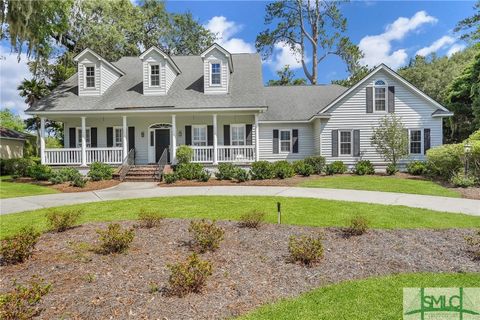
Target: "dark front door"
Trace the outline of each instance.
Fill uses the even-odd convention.
[[[155,161],[158,162],[164,150],[167,149],[168,157],[168,162],[170,162],[170,157],[168,149],[169,149],[170,141],[170,130],[168,129],[156,129],[155,132]]]

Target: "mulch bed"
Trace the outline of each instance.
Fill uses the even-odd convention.
[[[370,230],[367,234],[346,239],[339,228],[320,228],[267,224],[258,230],[239,228],[235,222],[217,222],[226,230],[225,239],[216,252],[203,254],[201,258],[211,260],[215,269],[202,294],[190,294],[183,298],[166,295],[162,292],[167,284],[169,274],[166,265],[186,258],[191,251],[187,243],[191,239],[188,230],[189,220],[175,219],[165,219],[160,227],[152,229],[137,229],[132,248],[125,254],[105,256],[82,250],[76,249],[75,243],[95,243],[97,237],[95,230],[102,228],[107,224],[89,224],[58,234],[51,233],[42,235],[32,258],[23,264],[0,267],[0,292],[11,290],[13,278],[24,284],[32,275],[38,275],[52,284],[52,290],[40,303],[42,311],[38,318],[47,319],[69,318],[74,319],[222,319],[243,314],[263,304],[275,301],[281,298],[293,297],[317,287],[346,280],[405,272],[480,272],[480,263],[473,261],[467,250],[464,237],[473,234],[473,230],[458,229],[440,230]],[[290,234],[324,234],[325,257],[320,263],[310,268],[287,262],[288,254],[287,244]],[[161,292],[149,293],[150,283],[158,284]],[[132,227],[134,222],[122,222],[124,227]]]
[[[81,192],[97,190],[108,188],[118,185],[121,182],[117,180],[88,181],[87,180],[86,187],[82,188],[70,186],[70,182],[59,184],[55,185],[48,181],[37,181],[31,178],[25,177],[21,177],[13,179],[8,182],[22,183],[28,183],[52,188],[64,193]]]

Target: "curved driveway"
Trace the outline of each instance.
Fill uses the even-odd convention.
[[[0,214],[5,214],[58,206],[99,201],[157,197],[206,195],[243,196],[265,196],[298,197],[349,201],[390,205],[399,205],[455,213],[461,213],[480,216],[480,200],[476,200],[419,195],[384,192],[352,190],[317,188],[284,187],[262,186],[234,186],[190,187],[159,187],[154,183],[122,183],[115,187],[103,190],[73,193],[64,193],[4,199],[0,200]]]

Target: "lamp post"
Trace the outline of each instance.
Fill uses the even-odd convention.
[[[469,159],[469,155],[471,151],[472,146],[467,142],[464,146],[465,158],[465,169],[464,167],[465,172],[464,172],[466,177],[468,175],[469,163],[468,164]]]

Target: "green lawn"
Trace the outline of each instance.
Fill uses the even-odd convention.
[[[446,188],[434,182],[425,180],[410,179],[384,176],[365,176],[343,175],[338,175],[336,176],[328,176],[306,181],[299,185],[303,187],[317,187],[324,188],[347,189],[403,193],[453,197],[461,197],[461,195],[458,191]]]
[[[38,195],[58,193],[58,191],[54,189],[48,187],[36,185],[28,183],[23,183],[9,182],[10,176],[2,176],[0,179],[0,199],[18,197],[34,195]]]
[[[241,214],[255,209],[265,211],[269,222],[276,222],[277,217],[276,208],[276,202],[280,201],[282,205],[282,223],[299,225],[320,226],[344,226],[348,224],[349,219],[357,215],[361,215],[367,218],[373,228],[471,228],[480,227],[480,217],[458,214],[444,213],[423,209],[400,206],[391,206],[372,204],[303,198],[219,196],[190,196],[184,197],[153,198],[98,202],[67,206],[62,208],[80,208],[85,210],[80,222],[127,220],[136,219],[140,208],[152,209],[157,210],[168,217],[189,218],[205,218],[221,220],[237,220]],[[41,230],[46,230],[45,219],[44,215],[49,209],[10,214],[0,216],[0,238],[14,233],[24,226],[32,225]]]
[[[385,277],[371,278],[355,281],[350,281],[317,289],[294,299],[281,301],[271,305],[267,305],[239,319],[246,320],[277,319],[287,320],[300,319],[353,319],[357,320],[386,319],[402,319],[403,299],[403,287],[477,287],[480,282],[480,274],[476,273],[441,274],[429,273],[420,273],[418,274],[405,274]]]

